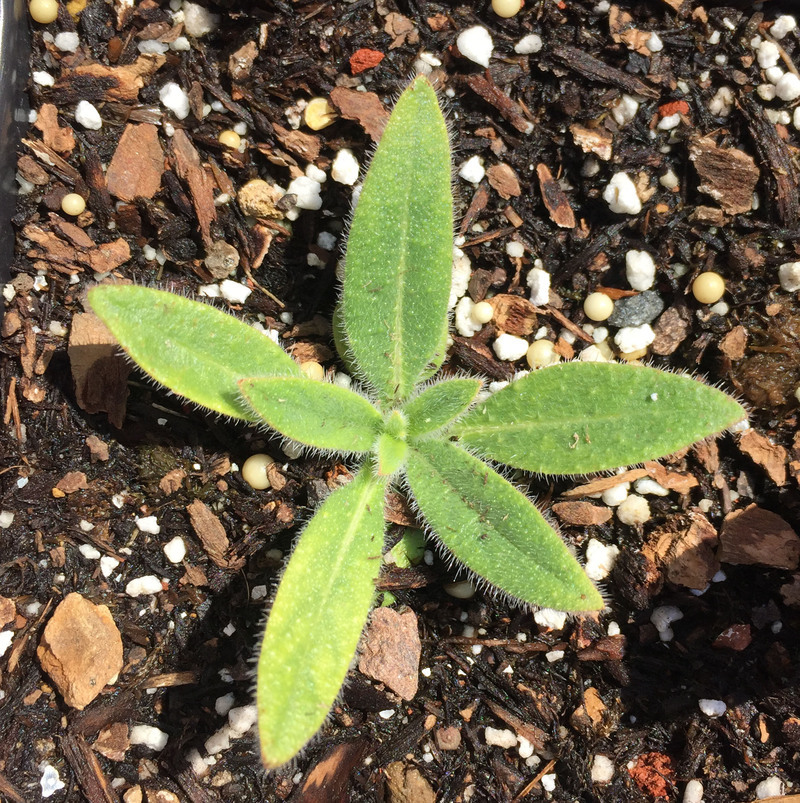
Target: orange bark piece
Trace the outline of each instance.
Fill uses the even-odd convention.
[[[34,127],[43,133],[43,140],[45,144],[61,154],[71,153],[75,146],[75,138],[71,128],[59,126],[57,117],[58,113],[56,105],[45,103],[40,107]]]
[[[612,517],[613,513],[609,508],[597,506],[589,502],[579,501],[572,502],[562,502],[552,505],[552,509],[559,520],[568,525],[583,526],[591,526],[605,523]]]
[[[755,565],[794,570],[800,565],[800,539],[790,525],[779,515],[752,504],[745,509],[732,513],[725,517],[720,536],[721,548],[718,556],[721,562],[742,565]]]
[[[362,48],[353,53],[349,60],[352,74],[356,75],[379,64],[385,56],[382,52],[366,48]]]
[[[660,105],[658,109],[659,114],[662,118],[671,116],[677,113],[684,115],[689,114],[689,104],[684,100],[676,100]]]
[[[217,219],[217,211],[214,202],[213,182],[202,166],[199,155],[188,136],[182,129],[177,129],[172,139],[173,156],[177,171],[183,180],[188,184],[204,244],[208,248],[213,244],[213,238],[210,230],[211,224]]]
[[[574,213],[564,192],[558,182],[554,179],[550,170],[544,163],[537,164],[537,170],[542,198],[551,218],[556,225],[563,228],[574,228],[576,224]]]
[[[138,197],[150,199],[159,191],[164,170],[164,153],[160,143],[156,126],[149,124],[128,124],[123,132],[108,169],[106,177],[107,187],[111,195],[125,201],[132,201]]]
[[[667,799],[672,797],[674,772],[671,758],[665,754],[654,752],[641,754],[634,765],[628,769],[629,773],[640,789],[657,799],[662,798]]]
[[[739,441],[739,449],[748,456],[758,465],[764,469],[770,478],[776,485],[781,486],[786,483],[786,465],[788,461],[788,451],[783,447],[774,443],[764,435],[751,429],[743,434]]]

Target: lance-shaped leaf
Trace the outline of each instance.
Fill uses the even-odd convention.
[[[385,485],[365,469],[348,485],[333,492],[324,502],[302,534],[280,583],[269,617],[258,661],[257,686],[258,725],[262,759],[266,768],[275,768],[292,759],[322,725],[342,685],[373,601],[375,581],[380,570],[384,528],[383,508]]]
[[[429,363],[441,364],[445,350],[440,348],[451,282],[453,220],[449,144],[446,126],[432,86],[426,78],[418,76],[400,96],[374,156],[353,217],[347,246],[342,303],[343,325],[350,352],[365,379],[374,387],[383,401],[397,402],[407,398]]]
[[[573,474],[599,471],[662,457],[706,437],[715,434],[746,418],[746,411],[733,398],[719,390],[687,377],[644,366],[594,363],[568,363],[535,371],[516,381],[471,410],[451,431],[462,443],[489,458],[525,470],[551,474]]]
[[[481,387],[480,380],[475,379],[458,378],[443,381],[424,389],[420,394],[402,406],[408,422],[408,437],[412,438],[441,428],[466,411],[475,398]]]
[[[426,521],[454,556],[476,574],[514,598],[535,605],[573,612],[603,609],[602,599],[562,540],[546,522],[528,498],[486,464],[451,442],[429,440],[420,442],[409,451],[406,474],[410,489]]]
[[[232,316],[203,303],[193,301],[171,293],[144,287],[103,285],[89,291],[89,301],[92,308],[139,367],[158,382],[191,401],[224,415],[252,421],[256,419],[241,397],[237,383],[244,376],[302,376],[301,371],[292,358],[267,336]]]
[[[382,422],[382,416],[370,402],[349,389],[303,377],[285,377],[267,378],[257,377],[240,380],[239,387],[246,401],[258,417],[280,433],[303,444],[319,448],[347,452],[362,453],[372,450]]]

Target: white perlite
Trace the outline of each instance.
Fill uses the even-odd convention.
[[[522,38],[514,47],[515,52],[522,55],[537,53],[542,49],[543,43],[541,38],[538,34],[532,33]]]
[[[630,486],[630,482],[624,482],[609,488],[602,492],[601,497],[603,502],[610,507],[615,507],[622,503],[628,496],[628,490]]]
[[[587,543],[586,555],[585,572],[590,579],[596,581],[603,580],[610,573],[619,554],[620,551],[618,546],[604,544],[598,540],[593,538]]]
[[[10,630],[0,632],[0,658],[4,655],[10,646],[13,640],[14,632]]]
[[[493,349],[498,359],[505,361],[515,361],[521,359],[527,352],[530,344],[525,339],[506,333],[502,333],[496,339],[493,345]]]
[[[714,718],[724,715],[727,709],[725,702],[721,700],[711,699],[699,699],[698,704],[701,712],[707,716]]]
[[[614,765],[612,760],[608,757],[602,754],[595,754],[591,768],[591,779],[594,784],[607,784],[613,779],[614,771]]]
[[[49,73],[45,71],[34,71],[32,74],[33,82],[41,86],[53,86],[55,82],[54,77]]]
[[[637,250],[629,250],[626,254],[626,277],[630,285],[634,290],[643,291],[650,289],[655,281],[656,271],[656,266],[652,257],[648,252]]]
[[[454,313],[454,325],[459,334],[463,337],[471,337],[482,328],[481,324],[476,322],[472,316],[472,311],[475,305],[469,296],[465,296],[460,299],[456,305]]]
[[[65,783],[61,780],[57,769],[47,762],[44,762],[38,766],[42,773],[39,783],[41,787],[41,794],[43,798],[48,798],[65,787]]]
[[[174,564],[179,564],[184,558],[186,554],[186,546],[183,538],[179,536],[176,536],[163,546],[163,550],[168,560]]]
[[[183,7],[184,27],[187,34],[196,38],[201,37],[213,31],[218,26],[220,19],[219,15],[213,13],[203,6],[190,2],[184,2]]]
[[[685,616],[680,609],[675,606],[666,605],[657,607],[651,614],[650,621],[656,628],[659,633],[660,640],[666,642],[671,641],[674,635],[670,624],[681,619]]]
[[[0,528],[6,529],[6,528],[10,527],[13,522],[15,514],[10,511],[4,510],[0,512]]]
[[[510,240],[506,243],[505,250],[507,255],[511,258],[523,258],[525,251],[524,244],[517,240]]]
[[[722,86],[717,91],[713,97],[709,100],[708,105],[709,112],[713,115],[723,117],[727,117],[730,113],[734,105],[735,99],[732,89],[728,86]]]
[[[333,180],[344,185],[351,186],[355,184],[359,177],[360,167],[358,162],[351,150],[344,148],[339,150],[331,166],[331,176]]]
[[[100,560],[100,569],[103,576],[107,578],[109,577],[120,563],[120,561],[111,556],[103,556]]]
[[[81,100],[77,105],[75,111],[75,121],[88,130],[100,130],[102,127],[102,120],[98,111],[95,106],[85,100]]]
[[[624,524],[631,526],[639,525],[644,523],[650,519],[650,511],[648,502],[645,498],[636,494],[630,494],[617,508],[617,518]]]
[[[770,34],[776,39],[780,40],[789,33],[797,28],[797,23],[795,17],[790,15],[780,15],[775,21],[770,30]]]
[[[89,560],[96,560],[100,559],[101,555],[100,551],[90,544],[81,544],[78,548],[78,550],[83,557]]]
[[[243,304],[252,292],[250,288],[243,284],[230,279],[226,279],[221,282],[219,286],[220,293],[223,298],[233,304]]]
[[[616,123],[620,126],[624,126],[630,123],[634,119],[640,105],[637,99],[627,94],[623,94],[615,106],[611,110],[611,114]]]
[[[800,291],[800,260],[793,262],[788,262],[781,265],[778,270],[779,279],[782,289],[788,292],[795,292]]]
[[[785,794],[785,786],[783,781],[777,776],[771,776],[760,782],[756,787],[755,791],[757,799],[761,800],[779,796]]]
[[[620,172],[614,174],[603,192],[603,197],[612,212],[626,214],[637,214],[641,212],[642,206],[634,183],[626,173]]]
[[[474,184],[478,184],[485,177],[485,169],[483,165],[483,161],[479,156],[475,155],[463,163],[459,169],[458,175],[467,182]]]
[[[567,616],[565,612],[547,608],[543,608],[534,612],[533,618],[538,626],[555,630],[563,630],[566,624]]]
[[[660,37],[653,31],[646,42],[646,46],[650,51],[654,53],[659,52],[664,49],[663,43]]]
[[[530,290],[530,302],[536,306],[543,306],[548,304],[551,279],[550,274],[546,271],[539,267],[535,267],[528,272],[526,283]]]
[[[482,26],[473,26],[463,31],[458,37],[456,41],[456,45],[460,53],[466,58],[484,67],[488,67],[493,51],[493,41],[487,29]]]
[[[641,324],[643,325],[632,327],[623,327],[614,335],[614,341],[621,353],[633,353],[645,348],[651,344],[655,338],[655,334],[652,328],[649,324]]]
[[[292,194],[296,195],[296,200],[295,204],[296,208],[315,211],[320,209],[322,205],[321,190],[321,183],[307,176],[299,176],[291,181],[287,189],[287,194]]]
[[[163,85],[159,91],[159,98],[162,104],[173,113],[178,120],[184,120],[190,114],[190,104],[188,95],[176,82],[168,82]]]
[[[160,593],[163,587],[161,579],[153,575],[146,575],[129,581],[125,590],[126,594],[135,598],[144,595],[150,595]]]
[[[780,57],[780,52],[778,46],[772,42],[765,40],[760,42],[757,49],[757,58],[759,66],[764,70],[777,65]]]
[[[487,726],[484,731],[485,739],[487,745],[496,746],[506,749],[511,749],[517,745],[517,737],[513,731],[506,729],[497,729]]]
[[[144,517],[135,517],[135,524],[138,530],[141,532],[153,535],[158,535],[160,532],[160,527],[155,516],[148,516]]]
[[[150,725],[139,724],[131,727],[129,737],[131,745],[142,745],[154,751],[160,751],[164,749],[169,739],[169,735],[158,728]]]
[[[459,248],[454,245],[453,252],[453,264],[451,278],[451,290],[448,302],[448,308],[451,309],[455,306],[458,299],[466,294],[471,276],[471,263],[469,257]]]
[[[54,44],[57,49],[63,52],[75,52],[78,48],[80,44],[80,39],[77,32],[67,32],[69,31],[57,33],[54,39]]]
[[[792,73],[787,72],[776,82],[775,87],[776,95],[782,100],[790,102],[800,97],[800,79]]]

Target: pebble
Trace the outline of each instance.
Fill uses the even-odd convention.
[[[75,52],[78,48],[80,44],[80,40],[79,35],[75,32],[65,31],[57,33],[54,39],[54,44],[57,49],[63,52]]]
[[[526,283],[530,290],[530,302],[536,306],[543,306],[549,303],[549,297],[551,278],[548,272],[538,267],[534,267],[529,271],[526,279]]]
[[[543,42],[538,34],[532,33],[522,38],[514,47],[515,52],[522,55],[537,53],[542,50]]]
[[[13,522],[15,514],[13,512],[6,510],[2,510],[0,513],[0,528],[6,529],[6,528],[10,527]]]
[[[77,105],[75,111],[75,121],[88,130],[100,130],[102,127],[102,120],[96,107],[86,100],[81,100]]]
[[[106,685],[115,681],[123,666],[123,647],[120,633],[107,606],[94,604],[77,593],[70,593],[60,602],[44,630],[37,651],[37,657],[43,669],[49,676],[69,707],[82,710],[98,696]]]
[[[135,523],[137,528],[141,532],[153,535],[157,535],[160,534],[160,527],[158,524],[156,516],[148,516],[146,517],[135,517]]]
[[[800,291],[800,260],[793,262],[788,262],[779,266],[778,273],[779,279],[782,289],[788,292],[795,292]]]
[[[163,550],[168,560],[174,564],[180,564],[185,557],[186,553],[186,546],[183,538],[179,536],[176,536],[163,546]]]
[[[456,45],[461,55],[487,69],[493,52],[493,41],[487,29],[482,26],[473,26],[461,32],[456,41]]]
[[[287,194],[292,194],[296,195],[295,207],[298,209],[310,210],[315,211],[320,209],[322,205],[321,190],[321,183],[308,176],[299,176],[290,182],[287,189]]]
[[[530,344],[523,338],[506,333],[502,333],[494,340],[493,349],[498,359],[505,361],[515,361],[521,359],[528,351]]]
[[[617,508],[617,518],[624,524],[631,526],[640,525],[649,520],[651,515],[649,505],[645,498],[636,494],[630,494]]]
[[[470,183],[478,185],[485,175],[485,170],[482,158],[477,155],[475,155],[463,163],[459,169],[458,174],[461,178]]]
[[[608,318],[608,323],[615,327],[637,326],[648,324],[657,318],[663,311],[665,306],[662,298],[657,291],[646,290],[638,295],[619,299],[614,306],[614,311]]]
[[[651,255],[647,251],[633,250],[629,250],[626,254],[626,277],[630,285],[634,290],[641,291],[645,291],[650,289],[655,281],[656,269],[655,263]]]
[[[723,700],[709,699],[699,699],[698,704],[701,712],[710,717],[715,718],[724,715],[727,709],[726,705]]]
[[[333,180],[344,185],[351,186],[355,184],[359,178],[360,168],[359,163],[350,149],[344,148],[338,151],[331,166],[331,176]]]
[[[440,750],[447,751],[451,751],[456,750],[460,747],[462,739],[460,729],[454,726],[448,726],[437,729],[434,734],[437,746]]]
[[[782,100],[789,102],[796,100],[800,95],[800,78],[793,73],[787,72],[776,82],[775,87],[776,95]]]
[[[155,751],[160,751],[164,749],[167,743],[169,738],[168,734],[156,727],[144,724],[137,724],[130,727],[129,740],[131,745],[141,745]]]
[[[487,726],[484,730],[485,741],[487,745],[500,747],[504,749],[511,749],[517,745],[517,738],[515,733],[508,729],[497,729]]]
[[[703,803],[703,799],[704,789],[702,783],[696,779],[692,779],[687,784],[682,799],[684,803]]]
[[[620,172],[614,174],[603,192],[603,197],[612,212],[626,214],[637,214],[641,212],[642,206],[634,183],[626,173]]]
[[[188,95],[176,82],[168,82],[163,85],[159,91],[159,98],[162,104],[173,113],[178,120],[184,120],[190,114],[190,104]]]
[[[445,584],[443,587],[446,593],[452,597],[463,600],[470,599],[476,594],[476,589],[473,583],[468,580],[464,580]],[[431,566],[432,562],[428,564],[427,557],[429,551],[426,551],[426,564]]]
[[[607,784],[613,779],[614,771],[614,766],[613,762],[609,757],[602,754],[596,754],[592,762],[591,771],[591,778],[593,783],[598,784]]]
[[[588,577],[594,581],[599,581],[605,579],[610,573],[616,561],[620,551],[618,546],[612,545],[606,545],[596,539],[590,539],[587,545],[584,570]]]
[[[614,335],[614,342],[622,354],[637,352],[652,344],[655,338],[653,330],[649,324],[641,324],[643,325],[632,327],[623,327]]]
[[[125,591],[127,595],[135,598],[144,595],[152,595],[163,591],[162,580],[154,575],[146,575],[141,577],[133,579],[127,583]]]

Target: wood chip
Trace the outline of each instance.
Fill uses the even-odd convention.
[[[597,689],[592,686],[584,690],[582,704],[570,715],[570,724],[576,730],[586,735],[593,735],[601,738],[607,735],[613,727],[613,720]]]
[[[488,71],[484,73],[477,73],[470,75],[465,79],[468,86],[480,97],[495,108],[516,130],[524,134],[530,134],[534,127],[533,123],[525,116],[521,106],[502,91],[489,76]]]
[[[78,406],[88,413],[106,412],[111,423],[119,429],[123,426],[128,392],[127,381],[132,369],[129,363],[119,352],[116,339],[94,313],[80,313],[73,317],[68,349]]]
[[[611,67],[600,60],[577,48],[569,46],[555,46],[551,51],[553,56],[566,67],[594,81],[619,87],[629,94],[641,95],[647,98],[657,98],[661,95],[658,90],[627,72]]]
[[[758,465],[764,469],[769,477],[776,485],[781,486],[786,483],[786,465],[788,461],[788,451],[783,447],[774,443],[764,435],[753,429],[749,429],[739,437],[738,446],[740,450],[747,455]]]
[[[23,233],[33,244],[26,253],[29,258],[46,262],[54,270],[69,275],[75,274],[86,268],[98,273],[109,273],[131,259],[129,244],[123,238],[107,243],[96,243],[77,227],[64,221],[56,221],[52,228],[38,224],[30,223],[23,227]],[[67,239],[60,237],[63,232]]]
[[[610,132],[600,128],[589,128],[576,123],[569,126],[572,134],[575,144],[579,146],[584,153],[592,153],[602,160],[607,161],[611,159],[613,151],[613,138]]]
[[[34,124],[35,128],[42,132],[44,144],[61,154],[70,154],[75,147],[75,139],[72,129],[68,127],[61,127],[58,122],[58,112],[56,106],[52,104],[46,103],[39,108],[36,121]]]
[[[690,330],[692,318],[691,313],[686,306],[671,306],[658,319],[653,327],[655,339],[651,347],[652,352],[663,357],[673,353],[687,337]]]
[[[511,167],[505,163],[501,163],[496,165],[492,165],[486,172],[488,181],[491,187],[505,200],[521,195],[521,189],[517,175]]]
[[[360,644],[359,671],[368,677],[382,683],[405,700],[412,700],[417,694],[421,648],[416,615],[411,609],[400,612],[386,606],[374,609]]]
[[[312,162],[316,160],[320,153],[322,145],[321,138],[315,135],[297,130],[287,129],[274,122],[273,129],[277,138],[284,148],[308,162]]]
[[[593,526],[605,523],[611,519],[613,515],[612,510],[606,507],[600,507],[589,502],[576,501],[556,503],[552,505],[552,510],[561,522],[569,525],[580,526]]]
[[[129,731],[128,724],[121,722],[116,722],[101,730],[92,746],[93,749],[105,757],[112,761],[121,761],[125,760],[126,752],[130,746]]]
[[[743,565],[758,565],[792,570],[797,569],[800,564],[800,539],[790,525],[780,516],[752,504],[743,510],[733,512],[725,517],[720,536],[721,547],[719,555],[720,562]]]
[[[110,194],[124,201],[132,201],[138,198],[151,198],[159,191],[164,170],[164,153],[160,143],[156,126],[148,124],[130,124],[125,127],[110,163],[106,176],[107,187]]]
[[[343,742],[328,749],[321,759],[308,771],[302,786],[293,797],[294,803],[346,803],[348,782],[355,767],[361,763],[368,749],[367,739],[358,739],[354,741]]]
[[[753,192],[760,177],[760,172],[752,157],[737,148],[721,148],[709,137],[693,137],[689,144],[689,155],[701,179],[698,189],[714,198],[727,214],[739,214],[749,211],[752,207]]]
[[[336,87],[331,91],[330,99],[345,119],[356,121],[375,142],[379,140],[388,120],[389,112],[375,92],[362,92],[344,87]]]
[[[74,471],[64,474],[55,487],[65,494],[70,494],[88,488],[87,479],[86,475],[82,472],[78,471]]]
[[[244,558],[230,560],[226,557],[230,547],[230,542],[223,526],[219,519],[203,501],[196,499],[186,507],[190,520],[191,525],[202,544],[210,559],[219,567],[224,569],[239,570],[244,564]]]
[[[485,702],[494,715],[513,728],[517,735],[526,738],[533,746],[536,752],[547,752],[547,733],[532,723],[524,721],[490,699],[486,699]]]
[[[183,469],[173,469],[163,476],[159,482],[159,489],[166,495],[170,495],[180,490],[187,475]]]
[[[648,471],[643,468],[638,468],[629,470],[617,475],[605,477],[600,477],[582,485],[568,490],[562,494],[563,497],[569,499],[603,492],[609,489],[625,482],[631,482],[643,477],[648,476]]]
[[[718,534],[716,529],[700,511],[692,511],[688,514],[671,517],[666,524],[659,527],[652,532],[642,551],[646,558],[664,570],[669,581],[674,584],[697,590],[705,589],[720,567],[715,551],[718,541]]]
[[[542,199],[554,223],[562,228],[574,228],[576,224],[574,213],[564,192],[558,182],[554,179],[550,170],[544,163],[538,163],[537,172]]]
[[[419,41],[419,33],[412,20],[397,12],[389,12],[385,18],[384,31],[394,39],[389,46],[389,49],[395,49],[405,44],[412,45],[416,45]]]
[[[118,101],[129,103],[137,101],[139,92],[144,86],[149,84],[151,78],[158,69],[166,63],[166,57],[161,54],[143,54],[132,64],[116,67],[110,67],[97,63],[83,64],[73,69],[64,69],[53,90],[64,104],[76,103],[81,100],[94,101]]]
[[[737,325],[723,337],[719,344],[720,351],[732,360],[739,360],[744,357],[747,343],[747,332],[744,326]]]
[[[499,294],[488,300],[493,310],[493,321],[496,327],[506,333],[521,337],[529,336],[537,327],[536,307],[528,300],[522,297],[509,294]]]
[[[217,218],[217,211],[214,202],[213,181],[202,167],[199,155],[184,130],[178,129],[172,138],[172,157],[177,171],[181,178],[188,184],[193,206],[197,215],[201,234],[205,247],[209,248],[213,243],[213,238],[210,231],[211,225]]]

